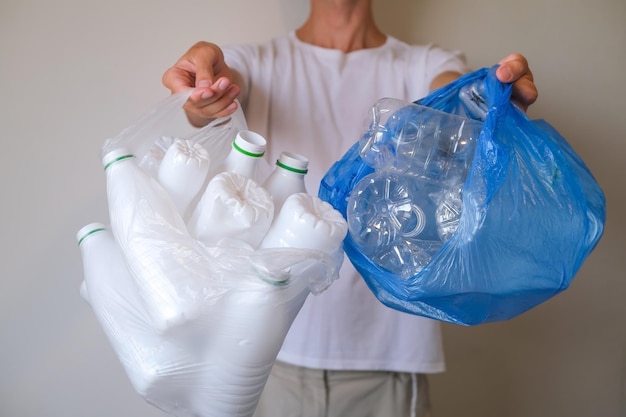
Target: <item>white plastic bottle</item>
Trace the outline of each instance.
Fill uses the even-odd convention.
[[[209,246],[217,246],[222,239],[234,239],[247,244],[256,249],[265,235],[270,226],[274,216],[274,206],[270,194],[254,181],[235,172],[222,172],[212,178],[188,222],[188,228],[192,236]]]
[[[89,295],[89,302],[99,323],[118,357],[135,390],[143,397],[157,403],[161,407],[169,408],[167,404],[181,404],[189,393],[177,374],[177,365],[181,368],[185,368],[185,362],[194,363],[195,357],[169,341],[161,338],[151,327],[151,319],[143,307],[143,303],[134,280],[129,271],[122,253],[110,230],[101,223],[91,223],[80,229],[76,236],[81,253],[83,265],[84,279]]]
[[[243,130],[238,132],[232,144],[231,150],[222,164],[218,164],[216,171],[209,174],[210,180],[188,221],[188,228],[192,236],[209,246],[213,246],[223,239],[235,239],[256,248],[269,227],[274,215],[274,206],[268,192],[257,183],[257,169],[266,147],[266,139],[253,131]]]
[[[238,132],[232,144],[231,150],[222,164],[217,165],[217,171],[212,174],[216,175],[221,172],[234,172],[252,180],[257,181],[257,174],[259,162],[265,153],[266,145],[266,141],[264,137],[257,133],[249,130],[243,130]]]
[[[159,182],[169,194],[176,205],[180,213],[184,217],[191,203],[196,197],[202,189],[207,179],[210,161],[208,152],[204,147],[197,143],[189,140],[176,138],[168,148],[160,164],[157,178]]]
[[[202,283],[188,260],[202,259],[199,249],[194,246],[195,242],[189,235],[182,217],[173,201],[161,185],[138,166],[133,155],[123,148],[108,152],[103,159],[107,181],[107,192],[111,229],[123,252],[150,315],[156,328],[163,332],[192,318],[197,305],[196,300],[202,292]]]
[[[308,171],[308,159],[305,157],[296,153],[288,152],[282,152],[276,162],[275,168],[262,185],[270,194],[273,200],[275,213],[279,212],[285,200],[289,195],[299,193],[307,193],[304,178]]]
[[[348,228],[343,216],[328,203],[315,196],[303,193],[289,195],[262,242],[259,248],[287,248],[316,249],[330,254],[339,249],[347,233]]]
[[[256,266],[238,276],[231,277],[236,287],[226,293],[218,302],[218,310],[213,317],[216,323],[216,333],[205,354],[214,362],[214,367],[203,384],[206,396],[198,396],[200,407],[210,407],[210,415],[222,417],[248,417],[252,415],[287,332],[309,293],[309,276],[298,275],[296,279],[290,279],[290,272],[302,266],[291,265],[278,277],[268,275],[266,269]],[[268,248],[311,248],[331,253],[339,248],[347,232],[347,226],[341,214],[319,198],[305,193],[296,193],[287,198],[271,232],[266,235],[262,246]],[[327,267],[311,258],[306,263],[307,274],[313,274],[313,279]],[[221,387],[236,387],[237,389],[229,392]],[[265,255],[280,257],[279,251]]]

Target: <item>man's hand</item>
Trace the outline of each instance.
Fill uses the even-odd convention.
[[[538,92],[534,82],[532,73],[525,57],[517,53],[509,55],[500,61],[496,72],[496,76],[502,83],[513,83],[512,95],[511,99],[524,111],[537,100]]]
[[[226,116],[233,113],[237,108],[237,104],[234,100],[240,95],[240,87],[233,82],[233,71],[226,65],[222,51],[217,45],[206,42],[199,42],[194,45],[177,61],[175,65],[165,72],[162,79],[163,84],[173,93],[177,93],[194,87],[194,89],[184,107],[191,124],[197,127],[204,126],[214,118]]]

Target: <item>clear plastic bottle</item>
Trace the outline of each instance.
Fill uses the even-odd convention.
[[[350,196],[347,214],[350,234],[361,251],[371,260],[383,268],[403,277],[409,277],[419,272],[457,229],[460,217],[462,204],[460,190],[469,172],[479,135],[482,129],[482,122],[471,118],[443,112],[428,107],[389,98],[379,100],[372,108],[371,121],[360,142],[360,154],[364,161],[375,169],[375,173],[364,178],[355,186]],[[479,111],[477,107],[466,113],[472,115]]]
[[[372,120],[367,131],[360,141],[360,152],[365,162],[377,170],[386,170],[415,176],[442,187],[447,187],[464,181],[470,168],[479,134],[482,128],[482,122],[437,110],[416,104],[390,98],[381,100],[372,108]]]
[[[191,203],[201,191],[207,179],[210,161],[208,152],[204,147],[197,143],[189,140],[176,138],[168,148],[159,166],[157,179],[169,194],[176,205],[181,215],[185,216]]]
[[[279,212],[285,200],[289,195],[297,193],[307,193],[304,177],[308,171],[308,159],[305,157],[296,153],[288,152],[282,152],[276,162],[275,168],[262,185],[269,192],[272,197],[274,204],[275,213]]]
[[[461,218],[462,210],[462,191],[463,185],[459,184],[445,191],[439,200],[436,212],[436,218],[439,237],[443,243],[447,242],[457,230]]]
[[[396,275],[406,278],[416,274],[426,265],[442,245],[438,234],[435,214],[436,208],[431,196],[438,191],[434,185],[416,178],[382,171],[370,174],[362,179],[353,189],[348,200],[347,216],[350,235],[359,249],[373,262]]]

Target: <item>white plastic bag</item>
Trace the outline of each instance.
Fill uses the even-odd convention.
[[[91,248],[87,258],[85,247],[93,237],[81,235],[87,297],[112,345],[138,393],[150,403],[177,416],[247,417],[252,415],[269,373],[288,330],[309,293],[323,292],[337,277],[343,258],[341,243],[348,229],[343,217],[328,204],[314,197],[316,204],[301,205],[315,224],[324,223],[337,245],[330,251],[292,247],[257,249],[236,240],[222,241],[213,246],[207,246],[190,235],[175,205],[154,178],[171,138],[166,124],[182,111],[188,92],[170,96],[116,137],[107,140],[102,148],[105,162],[124,167],[123,171],[113,166],[107,169],[107,184],[112,234],[128,274],[119,274],[120,262],[93,261],[100,256],[112,256],[109,252]],[[238,111],[231,117],[219,119],[185,137],[202,144],[209,152],[212,160],[220,161],[225,157],[237,132],[247,128],[242,112]],[[111,151],[126,149],[110,162]],[[99,263],[98,274],[93,277],[93,262]],[[116,279],[125,283],[115,286]]]

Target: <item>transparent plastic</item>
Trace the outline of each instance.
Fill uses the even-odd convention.
[[[347,215],[350,236],[366,256],[383,268],[405,278],[413,275],[426,265],[441,246],[441,242],[437,233],[435,206],[429,195],[435,187],[427,182],[402,175],[382,171],[373,173],[363,178],[353,189],[348,202]]]
[[[473,119],[439,111],[420,105],[390,98],[380,99],[371,109],[371,119],[368,128],[360,141],[361,155],[364,161],[378,171],[386,171],[413,176],[443,187],[449,186],[463,182],[469,171],[482,123]]]
[[[439,111],[413,103],[390,98],[378,100],[372,108],[366,130],[359,143],[360,157],[375,170],[354,187],[348,201],[347,216],[351,237],[360,250],[381,268],[405,278],[415,275],[424,267],[455,231],[461,215],[461,206],[452,207],[451,191],[460,189],[468,174],[482,126],[481,122],[465,117]],[[444,211],[447,203],[453,211]]]

